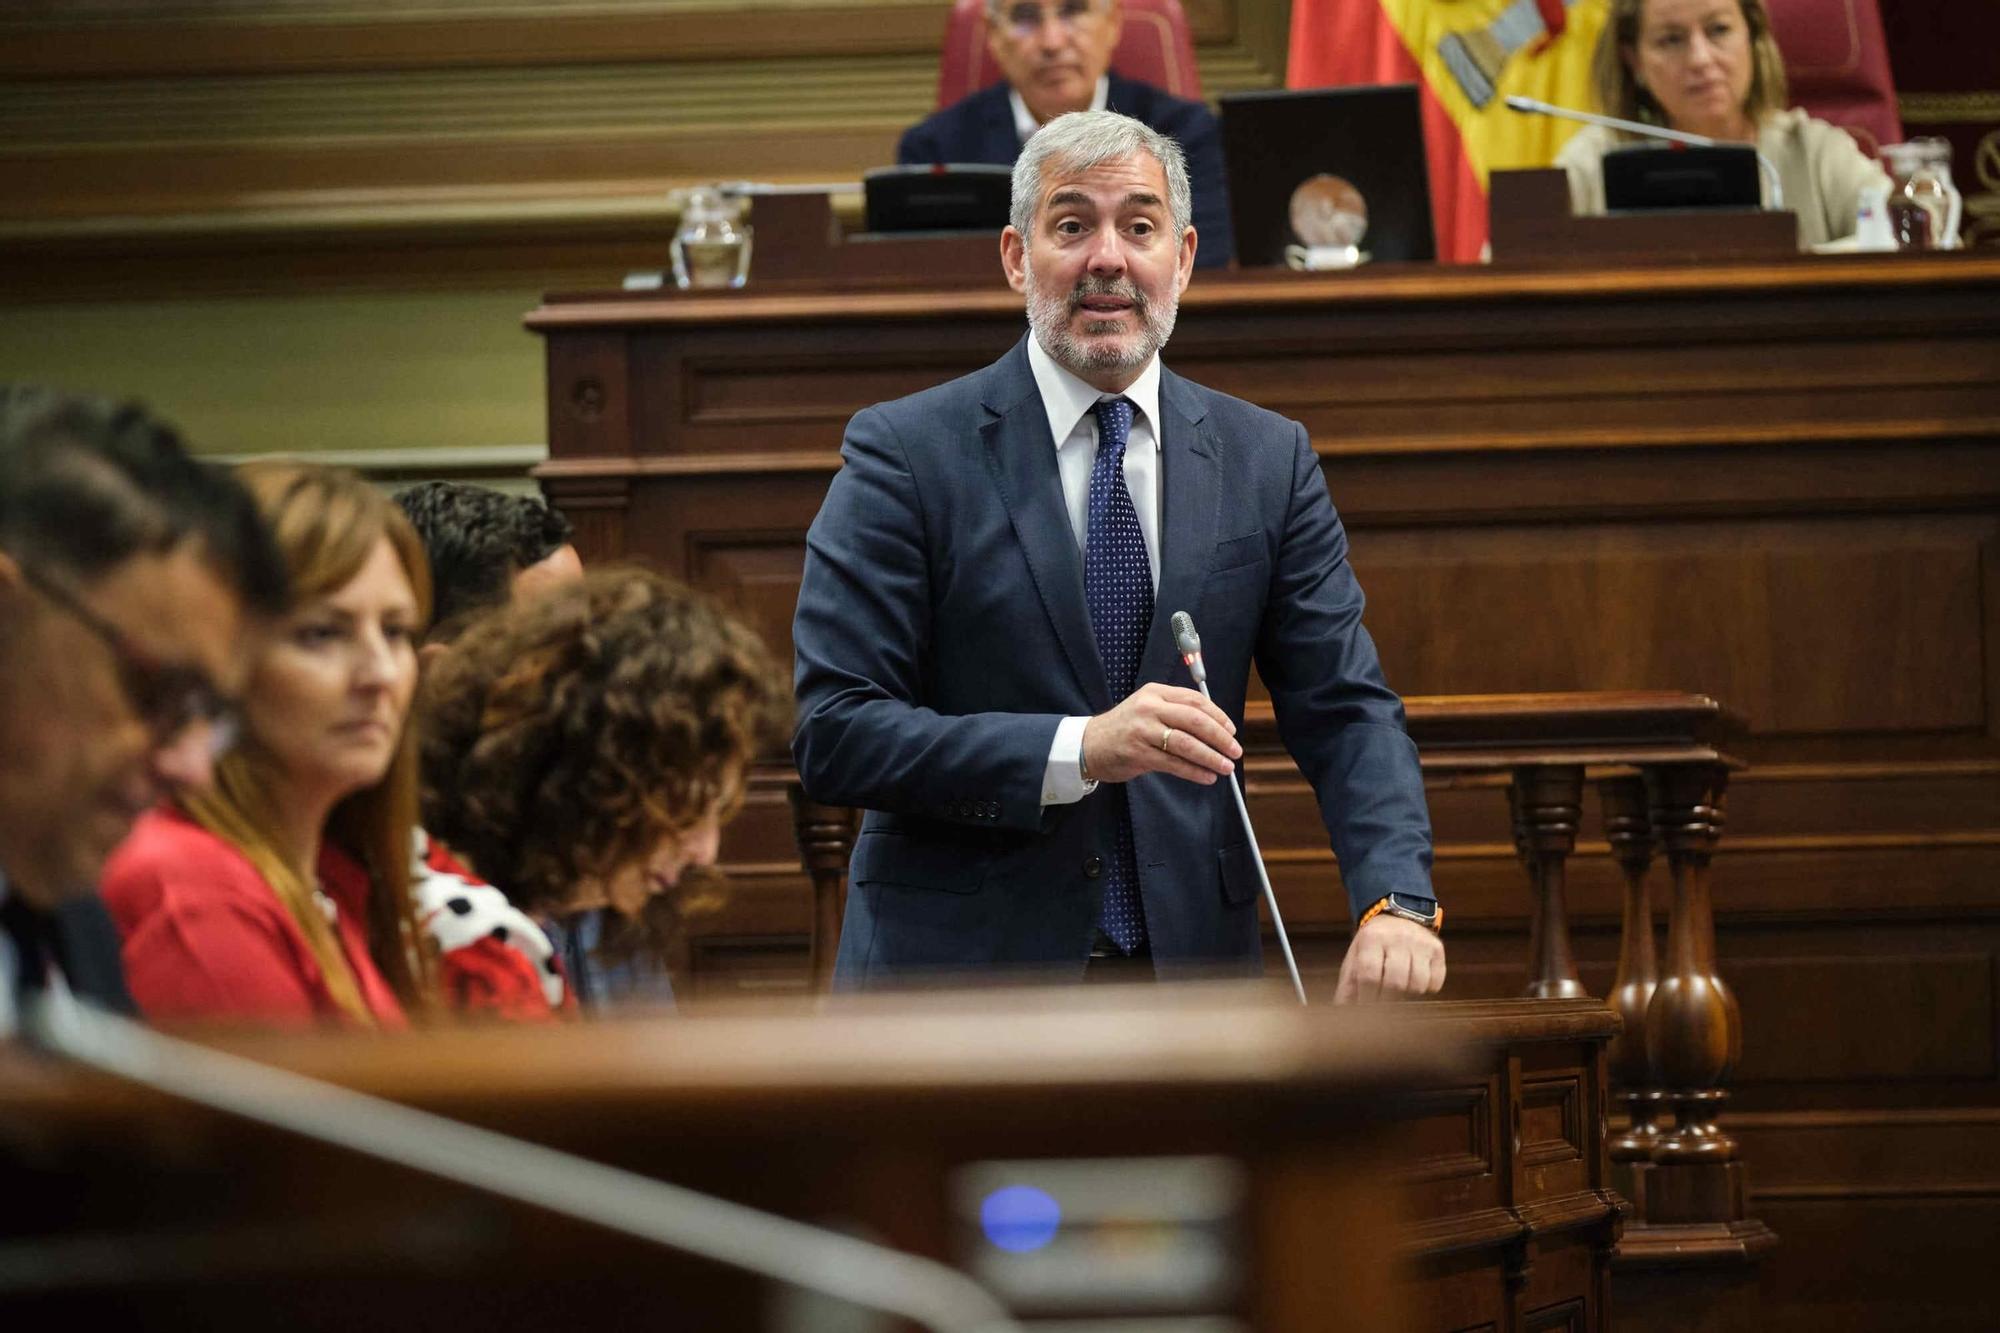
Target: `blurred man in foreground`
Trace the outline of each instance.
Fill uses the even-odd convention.
[[[246,493],[224,469],[190,459],[172,430],[135,407],[0,385],[0,922],[0,1031],[12,1029],[19,995],[53,985],[128,1012],[115,932],[93,892],[101,865],[140,814],[173,791],[208,784],[214,760],[235,737],[234,707],[262,621],[283,611],[286,594],[281,565]]]

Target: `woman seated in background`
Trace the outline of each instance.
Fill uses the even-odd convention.
[[[558,953],[591,947],[622,955],[634,969],[660,968],[684,872],[715,862],[721,827],[742,801],[749,767],[762,745],[781,738],[789,717],[786,693],[755,633],[686,588],[645,570],[596,572],[476,622],[426,672],[421,707],[425,826],[555,939]],[[615,909],[623,938],[598,942],[566,939],[559,922],[572,914],[600,905]],[[581,968],[571,956],[570,979],[599,975],[611,994],[577,987],[584,1012],[599,1015],[618,1004],[617,969]]]
[[[1783,191],[1783,207],[1797,213],[1801,249],[1852,234],[1862,189],[1887,183],[1886,172],[1842,129],[1786,106],[1787,92],[1783,61],[1771,32],[1764,0],[1613,0],[1593,58],[1593,78],[1601,113],[1731,142],[1754,144],[1775,167]],[[1649,141],[1597,126],[1586,126],[1567,143],[1555,160],[1568,174],[1574,210],[1579,214],[1603,213],[1605,206],[1602,157],[1606,150]]]
[[[313,466],[275,463],[248,465],[240,472],[272,529],[295,592],[295,605],[256,662],[242,704],[243,737],[217,765],[214,787],[147,814],[106,866],[102,892],[123,936],[123,959],[133,995],[147,1017],[392,1028],[424,1006],[432,984],[411,895],[412,844],[417,805],[417,754],[406,724],[417,680],[416,638],[428,616],[429,577],[419,541],[401,513],[385,495],[353,473]]]

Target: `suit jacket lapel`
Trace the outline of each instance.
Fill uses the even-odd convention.
[[[1030,569],[1038,593],[1076,679],[1095,714],[1113,705],[1097,653],[1083,590],[1082,563],[1065,505],[1054,443],[1050,436],[1047,415],[1028,365],[1025,340],[995,367],[995,373],[983,400],[992,415],[981,428],[992,475]]]
[[[1139,668],[1139,680],[1186,684],[1186,669],[1179,663],[1170,623],[1174,612],[1195,610],[1214,550],[1220,493],[1219,446],[1205,422],[1205,408],[1183,379],[1162,367],[1160,390],[1160,463],[1164,498],[1162,508],[1160,574],[1153,621]]]

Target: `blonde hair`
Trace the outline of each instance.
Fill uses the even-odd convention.
[[[331,593],[353,579],[385,537],[395,551],[418,603],[419,622],[428,617],[431,595],[429,571],[420,540],[401,510],[383,493],[351,471],[310,464],[260,461],[238,469],[274,536],[297,600]],[[431,1008],[432,966],[416,919],[410,886],[419,789],[415,728],[406,724],[390,766],[380,782],[346,797],[330,814],[323,836],[362,865],[369,882],[367,933],[371,957],[404,1004],[416,1012]],[[213,788],[180,798],[192,819],[236,847],[264,877],[305,938],[341,1013],[363,1026],[375,1024],[339,939],[317,900],[316,887],[278,851],[280,821],[270,778],[280,762],[251,733],[217,764]]]
[[[1653,95],[1639,85],[1628,63],[1627,52],[1636,48],[1646,0],[1611,0],[1610,11],[1593,54],[1592,77],[1600,112],[1609,116],[1666,126],[1666,114]],[[1760,125],[1767,116],[1788,106],[1789,96],[1782,55],[1773,36],[1764,0],[1737,0],[1749,37],[1752,56],[1752,81],[1743,109],[1754,125]]]

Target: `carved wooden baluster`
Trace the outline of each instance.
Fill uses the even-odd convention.
[[[1619,964],[1607,1003],[1623,1021],[1623,1030],[1607,1049],[1607,1066],[1619,1098],[1629,1108],[1630,1127],[1608,1141],[1612,1161],[1629,1164],[1648,1163],[1659,1132],[1654,1121],[1662,1096],[1651,1073],[1646,1046],[1646,1018],[1658,979],[1654,925],[1647,880],[1656,845],[1648,812],[1648,796],[1643,778],[1632,775],[1601,780],[1598,785],[1606,837],[1625,878]],[[1627,1193],[1637,1195],[1628,1179]]]
[[[788,794],[793,814],[794,830],[803,863],[813,887],[813,916],[810,965],[814,990],[822,992],[830,988],[845,906],[847,874],[859,823],[859,812],[853,808],[812,801],[797,781],[788,784]]]
[[[1587,994],[1576,972],[1570,941],[1566,903],[1566,862],[1576,842],[1581,806],[1583,769],[1575,765],[1541,765],[1516,769],[1509,797],[1515,819],[1515,839],[1527,867],[1534,896],[1530,945],[1530,981],[1523,994],[1539,998],[1577,998]]]
[[[1715,971],[1715,939],[1711,895],[1711,860],[1724,818],[1721,804],[1728,771],[1718,763],[1651,766],[1646,773],[1653,825],[1666,850],[1674,887],[1665,963],[1646,1018],[1647,1050],[1653,1076],[1675,1108],[1676,1124],[1661,1134],[1651,1153],[1656,1164],[1728,1163],[1736,1156],[1736,1142],[1715,1123],[1727,1080],[1740,1057],[1741,1023],[1736,999]],[[1712,1208],[1723,1208],[1722,1198],[1709,1192]]]

